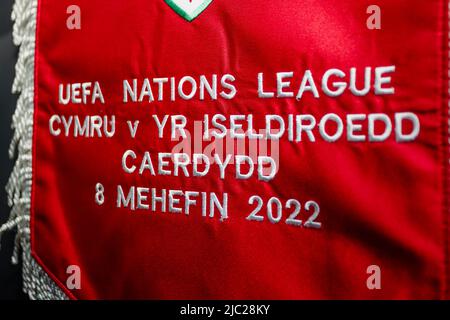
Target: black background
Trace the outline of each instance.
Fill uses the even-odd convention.
[[[18,49],[13,45],[12,38],[12,25],[11,16],[13,0],[0,0],[0,224],[3,224],[8,218],[10,210],[7,204],[7,197],[5,189],[13,165],[13,161],[9,159],[8,152],[9,144],[12,136],[11,123],[12,115],[16,105],[17,96],[12,94],[11,90],[14,77],[14,68],[17,57]],[[16,266],[11,264],[11,258],[14,240],[14,232],[8,232],[3,235],[1,240],[0,261],[0,299],[24,299],[27,297],[22,293],[21,278],[20,272],[21,268],[20,264]]]

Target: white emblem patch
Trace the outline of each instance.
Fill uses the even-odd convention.
[[[194,19],[201,13],[211,4],[212,0],[165,0],[166,3],[177,13],[181,16],[188,21],[192,21]]]

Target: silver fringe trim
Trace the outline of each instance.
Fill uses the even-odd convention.
[[[14,44],[20,48],[16,68],[16,74],[12,91],[19,94],[16,108],[12,121],[12,127],[14,132],[9,151],[10,158],[14,158],[17,152],[17,159],[6,188],[8,196],[8,204],[11,208],[9,220],[0,229],[0,241],[2,233],[17,228],[15,243],[12,259],[13,264],[18,264],[20,251],[22,255],[23,290],[33,300],[62,300],[69,299],[31,256],[30,235],[30,210],[32,179],[32,147],[34,104],[34,69],[36,24],[38,0],[16,0],[13,7],[12,18],[14,22],[13,33]]]

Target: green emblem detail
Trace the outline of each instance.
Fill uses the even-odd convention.
[[[210,5],[213,0],[164,0],[175,12],[188,21],[192,21],[206,9]]]

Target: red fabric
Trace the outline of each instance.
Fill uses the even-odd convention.
[[[449,275],[447,181],[448,152],[447,125],[447,21],[446,1],[377,0],[382,10],[382,30],[368,30],[366,9],[373,1],[215,0],[193,23],[182,19],[163,0],[77,1],[82,11],[82,29],[73,31],[66,28],[66,8],[73,2],[64,0],[39,0],[37,37],[32,215],[32,251],[35,258],[70,297],[84,299],[111,298],[194,299],[379,299],[448,298]],[[191,120],[201,120],[204,114],[254,114],[260,126],[264,114],[310,113],[318,117],[331,112],[338,114],[384,112],[391,115],[402,110],[417,113],[421,122],[420,136],[412,143],[398,144],[393,138],[383,143],[317,142],[290,143],[285,138],[281,141],[280,170],[275,179],[267,183],[253,179],[237,181],[231,174],[221,181],[218,169],[204,178],[165,177],[122,173],[121,160],[126,149],[138,151],[169,152],[176,143],[158,138],[155,126],[150,126],[152,114],[183,114]],[[257,72],[265,72],[267,90],[275,88],[274,73],[281,71],[295,71],[293,88],[299,88],[302,73],[308,68],[318,77],[331,68],[348,69],[396,65],[392,80],[396,95],[356,97],[346,92],[342,97],[314,99],[309,92],[301,99],[257,99]],[[235,74],[238,94],[233,100],[186,101],[124,104],[122,100],[122,80],[206,74]],[[201,218],[200,208],[192,208],[190,216],[116,209],[115,191],[118,184],[183,190],[229,192],[229,220]],[[322,228],[317,230],[245,219],[254,207],[248,204],[248,197],[256,193],[266,200],[273,196],[283,199],[315,200],[320,204]],[[49,132],[49,118],[53,115],[116,115],[118,123],[117,134],[112,139],[52,137]],[[107,104],[62,106],[58,102],[58,84],[99,80]],[[82,290],[66,290],[66,267],[78,264],[82,272]],[[368,290],[366,268],[371,265],[379,265],[382,272],[382,290]],[[105,186],[106,202],[101,207],[94,203],[95,186],[98,181]],[[131,140],[125,120],[141,120],[138,138]]]

